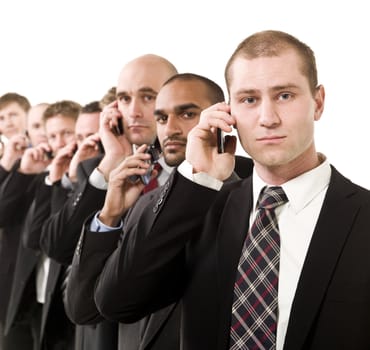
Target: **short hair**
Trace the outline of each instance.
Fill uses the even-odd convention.
[[[213,104],[225,101],[225,97],[222,88],[216,83],[210,79],[206,77],[197,74],[191,73],[180,73],[174,75],[167,80],[162,86],[164,86],[174,81],[180,80],[181,81],[199,81],[205,85],[207,89],[208,93],[208,97],[212,105]]]
[[[248,37],[240,43],[228,61],[225,70],[225,79],[228,91],[230,92],[231,77],[230,70],[236,58],[241,57],[248,59],[253,59],[259,57],[270,57],[277,56],[286,51],[292,49],[296,52],[301,59],[301,70],[303,75],[307,77],[312,94],[314,94],[318,84],[316,60],[314,53],[311,48],[290,34],[281,31],[273,30],[268,30],[264,31],[258,32]]]
[[[79,103],[69,100],[62,100],[49,105],[45,111],[44,110],[43,119],[45,123],[48,119],[49,119],[58,115],[61,115],[72,119],[77,120],[78,116],[79,115],[81,110],[81,106]]]
[[[28,99],[24,96],[17,93],[11,92],[5,94],[0,97],[0,109],[2,109],[12,103],[16,103],[26,112],[28,112],[31,107],[31,105]]]
[[[113,86],[106,92],[99,102],[100,104],[100,108],[102,109],[107,105],[116,100],[116,88],[117,87]]]
[[[93,101],[81,107],[81,109],[80,113],[95,113],[103,111],[100,105],[100,101]]]

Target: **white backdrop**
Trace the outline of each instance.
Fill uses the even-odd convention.
[[[358,0],[347,1],[247,0],[188,0],[184,1],[168,0],[93,0],[89,1],[83,0],[0,0],[0,95],[10,91],[18,92],[28,97],[32,104],[43,102],[53,102],[63,99],[72,99],[82,104],[98,99],[113,85],[123,64],[136,56],[149,52],[163,55],[175,64],[180,72],[192,72],[204,75],[216,81],[225,89],[223,74],[225,63],[238,43],[253,32],[266,29],[275,29],[287,31],[310,45],[316,54],[320,82],[326,87],[326,103],[324,115],[316,126],[316,142],[318,150],[327,155],[333,165],[352,180],[370,189],[370,177],[367,172],[370,113],[369,102],[370,53],[369,47],[370,19],[367,2]]]

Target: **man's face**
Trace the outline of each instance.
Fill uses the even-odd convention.
[[[207,93],[206,87],[204,83],[197,80],[184,81],[176,80],[162,87],[157,97],[155,110],[154,114],[157,122],[157,133],[166,163],[171,166],[178,166],[185,158],[185,154],[188,132],[198,123],[201,111],[211,105]]]
[[[82,113],[78,116],[75,128],[76,137],[78,145],[80,145],[85,138],[98,132],[99,128],[99,124],[100,112],[96,112],[92,113]]]
[[[124,132],[130,143],[138,145],[153,143],[156,137],[156,123],[153,114],[157,94],[162,84],[170,77],[169,72],[157,66],[141,61],[134,61],[127,65],[121,72],[117,86],[117,91],[118,109],[123,116],[124,128]]]
[[[26,130],[26,122],[27,112],[16,102],[12,102],[3,107],[0,111],[0,131],[5,137],[9,138],[14,135],[22,133]]]
[[[46,142],[47,140],[43,119],[43,113],[47,107],[46,103],[34,106],[29,110],[27,118],[27,130],[30,141],[33,146],[35,146],[42,142]]]
[[[311,93],[307,77],[302,74],[300,57],[292,50],[288,50],[278,56],[270,57],[261,57],[250,60],[242,57],[236,59],[231,68],[231,78],[229,87],[231,114],[235,117],[240,141],[244,149],[256,162],[256,168],[276,169],[283,167],[288,171],[293,171],[298,167],[304,168],[312,157],[316,153],[314,145],[314,121],[320,119],[323,107],[324,97],[323,90],[318,89],[314,97]]]
[[[56,153],[60,149],[72,142],[75,141],[75,127],[76,121],[72,118],[61,115],[57,115],[47,119],[45,125],[46,133],[49,145],[52,149],[53,153]]]

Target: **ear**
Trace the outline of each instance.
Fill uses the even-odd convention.
[[[321,85],[317,86],[314,98],[316,106],[315,105],[315,109],[314,120],[317,121],[320,119],[324,109],[325,95],[325,90],[323,86],[324,85]]]

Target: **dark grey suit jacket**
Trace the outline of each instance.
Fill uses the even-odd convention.
[[[248,215],[252,206],[252,178],[226,186],[220,193],[197,185],[178,174],[174,178],[175,185],[170,187],[152,208],[146,208],[138,221],[125,231],[125,236],[120,247],[120,259],[108,261],[96,287],[95,301],[102,312],[123,322],[133,322],[143,316],[182,298],[183,315],[182,340],[184,349],[228,349],[231,310],[235,274],[242,248],[243,240],[249,224]],[[370,192],[352,183],[332,167],[331,179],[306,257],[293,302],[285,341],[284,350],[370,349],[370,242]],[[127,284],[123,289],[122,280]]]
[[[108,319],[121,320],[119,305],[111,304],[109,313],[97,308],[94,299],[94,290],[96,282],[105,264],[110,265],[112,260],[116,262],[115,267],[117,272],[121,269],[120,265],[125,263],[120,258],[122,244],[117,247],[122,232],[118,230],[110,232],[93,232],[89,230],[91,218],[89,218],[86,223],[75,252],[70,279],[67,291],[67,307],[70,317],[77,323],[93,323],[99,320],[104,316]],[[143,313],[138,321],[132,325],[126,324],[120,324],[120,349],[130,349],[134,350],[141,349],[155,349],[166,350],[179,349],[180,345],[179,331],[180,321],[181,303],[175,301],[154,313]],[[126,230],[130,231],[132,227],[143,232],[148,232],[153,223],[151,219],[140,220],[143,211],[162,201],[169,190],[171,179],[165,185],[141,197],[126,216],[123,232],[123,242]],[[241,176],[247,176],[252,173],[253,163],[249,158],[237,157],[237,168]],[[121,280],[120,286],[114,292],[118,297],[127,285],[127,281]],[[138,222],[143,223],[137,228]],[[137,290],[139,294],[143,291]]]

